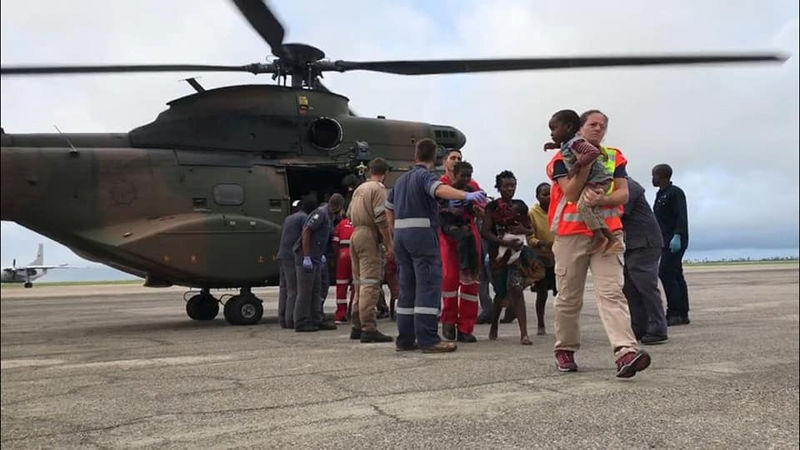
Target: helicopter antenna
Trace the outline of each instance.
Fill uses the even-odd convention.
[[[54,127],[62,137],[64,137],[71,149],[70,151],[70,155],[77,155],[78,151],[74,146],[66,135],[54,124]]]
[[[193,88],[199,93],[203,92],[206,90],[199,83],[196,79],[196,77],[191,77],[183,80],[181,81],[185,81]]]

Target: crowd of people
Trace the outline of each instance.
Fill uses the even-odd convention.
[[[518,321],[521,345],[533,344],[528,334],[524,293],[527,288],[536,294],[537,335],[546,335],[545,308],[549,292],[554,296],[555,365],[560,372],[576,372],[575,354],[580,348],[579,320],[589,270],[601,320],[615,357],[618,377],[628,378],[650,366],[652,356],[639,345],[661,344],[668,340],[667,327],[688,324],[689,301],[681,261],[689,241],[684,191],[671,183],[672,169],[664,163],[652,168],[652,184],[659,189],[652,210],[644,197],[645,189],[627,174],[627,160],[620,150],[603,144],[609,120],[600,110],[589,110],[580,115],[569,109],[554,113],[548,124],[552,141],[543,146],[554,153],[544,170],[549,180],[536,186],[533,207],[516,197],[517,179],[508,169],[494,177],[498,197],[491,199],[473,178],[473,168],[458,149],[446,150],[443,156],[444,175],[433,173],[439,146],[430,138],[416,142],[415,164],[387,190],[383,183],[390,166],[382,158],[373,159],[368,166],[368,177],[345,197],[336,193],[318,207],[310,197],[296,203],[297,210],[284,221],[279,254],[281,273],[279,309],[280,326],[302,332],[336,329],[336,324],[351,323],[350,337],[365,343],[394,342],[396,351],[453,352],[459,343],[476,343],[475,323],[491,323],[488,339],[497,340],[499,323]],[[327,321],[322,307],[329,288],[329,255],[335,267],[336,309],[333,321]],[[397,339],[378,330],[377,318],[388,316],[397,322]],[[666,311],[657,285],[660,276],[667,299]],[[390,306],[385,303],[383,284],[389,284]]]

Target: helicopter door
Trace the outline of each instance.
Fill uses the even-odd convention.
[[[285,168],[270,166],[252,166],[249,190],[248,209],[252,215],[260,215],[271,222],[281,225],[290,208],[286,172]],[[251,201],[255,208],[251,207]]]
[[[247,267],[253,277],[261,276],[268,279],[277,279],[277,254],[279,249],[280,231],[284,219],[289,213],[289,201],[285,169],[281,167],[255,165],[246,170],[248,175],[241,180],[244,193],[244,202],[240,211],[230,211],[225,213],[226,226],[232,232],[231,236],[236,242],[237,256],[248,262]]]
[[[253,165],[241,167],[203,166],[185,166],[185,182],[188,194],[196,205],[195,211],[205,214],[204,226],[198,236],[202,236],[203,255],[198,254],[197,261],[203,263],[203,270],[213,273],[213,278],[227,280],[233,285],[258,285],[265,281],[270,282],[277,281],[278,267],[275,260],[278,250],[282,222],[288,211],[287,191],[284,169],[272,166]]]

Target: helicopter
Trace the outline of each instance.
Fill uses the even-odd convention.
[[[327,60],[324,51],[308,44],[284,42],[285,28],[262,0],[233,0],[236,7],[272,50],[273,61],[235,66],[184,64],[162,65],[59,66],[1,67],[2,77],[93,73],[214,72],[241,72],[271,75],[276,84],[239,85],[206,90],[193,77],[186,80],[196,93],[170,101],[154,121],[124,133],[50,133],[24,134],[0,133],[2,195],[0,219],[12,221],[70,247],[77,255],[144,278],[146,287],[163,287],[175,284],[200,289],[185,305],[189,318],[208,321],[218,316],[220,303],[210,289],[229,288],[240,290],[224,304],[224,317],[230,324],[256,324],[263,315],[262,301],[251,292],[253,287],[277,284],[278,275],[277,252],[281,226],[293,200],[312,193],[321,201],[326,193],[345,192],[341,182],[346,176],[363,171],[365,162],[378,156],[387,160],[392,168],[385,185],[389,186],[413,164],[414,144],[421,138],[434,138],[441,148],[463,148],[467,136],[453,126],[357,116],[350,107],[348,98],[327,89],[320,79],[327,72],[371,71],[404,75],[424,75],[567,68],[782,61],[784,57],[774,54],[743,54],[442,60],[365,61]]]

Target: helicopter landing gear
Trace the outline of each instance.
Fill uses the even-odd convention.
[[[29,281],[24,283],[24,288],[32,288],[33,285],[31,281],[30,283]]]
[[[224,305],[224,314],[225,318],[230,324],[237,325],[251,325],[259,322],[263,314],[263,310],[262,301],[255,296],[251,291],[249,287],[242,287],[239,295],[231,297]]]
[[[201,293],[193,296],[187,301],[186,308],[187,315],[192,319],[205,321],[214,319],[217,315],[219,311],[219,301],[211,295],[209,289],[202,289]]]

